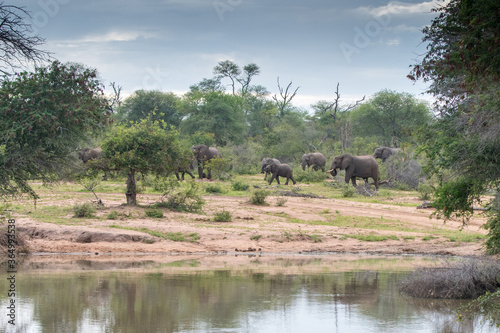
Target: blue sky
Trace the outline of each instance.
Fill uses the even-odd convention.
[[[418,0],[396,1],[364,0],[339,1],[333,0],[274,0],[84,0],[18,0],[14,4],[26,7],[31,14],[33,27],[46,41],[44,48],[53,53],[54,57],[62,61],[78,62],[97,69],[104,83],[114,82],[123,87],[125,96],[139,89],[154,89],[182,94],[192,85],[213,76],[212,71],[219,61],[229,59],[241,66],[256,62],[262,72],[252,82],[266,87],[273,95],[278,93],[277,77],[284,87],[292,80],[294,88],[301,86],[292,104],[306,108],[320,100],[334,100],[336,84],[340,83],[341,102],[348,103],[384,89],[410,93],[421,99],[430,99],[429,95],[420,95],[426,89],[423,82],[414,83],[406,78],[410,68],[425,52],[421,30],[437,15],[430,10],[444,2],[436,0]]]

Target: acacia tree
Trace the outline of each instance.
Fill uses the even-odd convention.
[[[431,83],[428,92],[434,95],[438,101],[436,107],[439,112],[439,117],[435,126],[431,126],[422,134],[425,144],[423,148],[429,157],[427,169],[440,175],[444,169],[451,169],[457,176],[453,181],[442,180],[437,190],[434,204],[446,218],[456,215],[465,217],[464,224],[472,213],[472,203],[488,188],[496,189],[496,199],[490,203],[490,218],[486,226],[490,230],[486,244],[489,253],[500,253],[500,164],[497,159],[500,154],[500,23],[498,17],[500,2],[492,0],[452,0],[447,5],[436,10],[440,13],[430,26],[425,28],[423,40],[428,43],[427,52],[421,62],[413,66],[409,78],[413,80],[421,79]]]
[[[357,136],[374,136],[378,138],[380,144],[395,147],[399,146],[402,141],[408,140],[413,130],[428,123],[432,117],[429,107],[426,103],[418,100],[408,93],[399,93],[394,91],[384,90],[377,93],[368,101],[352,111],[352,121],[353,133]]]
[[[27,181],[31,179],[40,179],[46,183],[58,179],[62,171],[74,161],[73,153],[89,136],[104,128],[110,113],[108,101],[103,93],[103,86],[97,77],[97,71],[75,64],[62,64],[56,61],[47,67],[37,68],[35,72],[23,72],[4,79],[1,83],[0,96],[0,196],[16,195],[22,193],[27,193],[33,198],[39,198]]]
[[[166,124],[162,121],[154,121],[150,118],[132,124],[132,126],[120,125],[115,126],[101,144],[103,152],[103,161],[110,169],[124,171],[127,175],[127,187],[125,195],[128,205],[137,205],[136,173],[140,173],[144,175],[150,173],[161,176],[166,175],[173,170],[176,161],[182,157],[182,151],[176,130],[166,130]]]

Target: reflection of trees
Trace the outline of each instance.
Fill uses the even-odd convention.
[[[231,271],[218,270],[213,272],[195,273],[188,275],[165,275],[161,273],[146,274],[134,273],[91,273],[44,277],[24,276],[19,289],[23,291],[24,296],[33,299],[35,316],[45,331],[58,331],[62,326],[66,332],[78,332],[86,322],[99,323],[99,330],[109,332],[130,332],[149,331],[173,332],[194,330],[213,331],[219,328],[229,329],[243,327],[250,314],[261,314],[271,311],[282,313],[292,309],[299,298],[312,303],[332,307],[337,314],[339,309],[354,309],[371,322],[394,322],[422,316],[433,319],[436,326],[442,328],[453,324],[454,317],[447,310],[455,306],[444,304],[441,310],[430,302],[404,299],[398,293],[397,283],[402,279],[396,274],[366,271],[307,275],[273,275],[249,272],[245,275],[234,276]]]

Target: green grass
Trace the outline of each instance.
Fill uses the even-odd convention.
[[[143,227],[144,228],[139,228],[125,227],[117,225],[110,225],[109,227],[118,229],[129,230],[137,231],[146,233],[153,236],[173,241],[180,242],[195,242],[199,240],[200,236],[196,233],[185,234],[180,232],[176,233],[169,232],[165,233],[158,231],[153,230]]]
[[[399,238],[398,237],[393,235],[389,236],[381,235],[346,235],[347,238],[351,238],[356,239],[362,241],[373,242],[377,242],[389,240],[399,240]]]

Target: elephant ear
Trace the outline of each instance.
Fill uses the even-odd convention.
[[[347,169],[352,164],[353,160],[352,156],[348,155],[347,155],[342,158],[341,167],[341,169]]]
[[[392,152],[393,151],[389,148],[385,148],[382,153],[382,159],[384,159],[384,160],[391,156]]]

